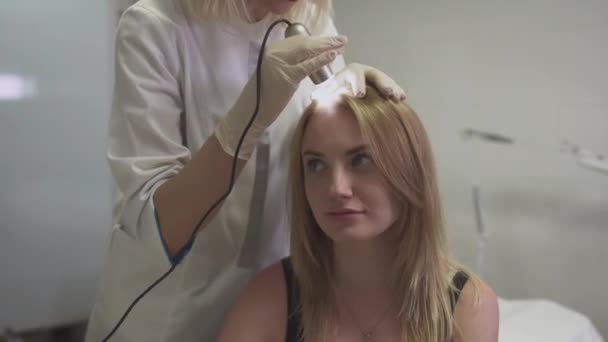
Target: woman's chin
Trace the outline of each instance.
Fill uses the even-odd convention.
[[[325,234],[335,243],[361,242],[373,240],[381,234],[379,232],[373,231],[359,227],[354,226],[352,227],[334,227],[331,229],[325,230]]]
[[[271,12],[276,15],[284,15],[288,13],[294,6],[297,2],[298,1],[286,0],[274,0],[272,4]]]

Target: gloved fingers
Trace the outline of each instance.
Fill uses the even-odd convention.
[[[375,68],[363,65],[359,65],[364,71],[365,77],[368,82],[374,85],[375,88],[379,90],[382,95],[395,101],[402,101],[406,98],[405,91],[391,78],[383,72]]]
[[[294,41],[294,47],[289,52],[292,57],[293,55],[292,63],[295,64],[302,62],[307,59],[313,58],[329,51],[344,49],[348,39],[344,36],[320,37],[317,36],[311,37],[306,36],[302,41]]]
[[[293,69],[296,74],[292,75],[299,81],[309,75],[320,69],[322,67],[327,65],[335,60],[335,58],[342,52],[339,50],[330,50],[314,57],[305,60],[295,65]]]
[[[307,37],[304,48],[316,55],[320,54],[326,51],[343,47],[347,44],[348,40],[346,36],[342,35],[335,36],[315,36]]]

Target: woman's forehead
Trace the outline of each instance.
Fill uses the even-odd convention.
[[[302,145],[303,150],[314,147],[321,148],[348,146],[361,143],[363,139],[356,119],[352,112],[346,108],[342,107],[337,107],[330,110],[325,109],[317,111],[311,114],[304,133]]]

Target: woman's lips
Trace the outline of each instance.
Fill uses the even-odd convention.
[[[347,209],[339,209],[335,210],[332,210],[326,213],[331,217],[339,218],[344,217],[352,217],[363,214],[364,212],[363,210]]]

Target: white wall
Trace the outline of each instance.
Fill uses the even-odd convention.
[[[0,334],[8,328],[18,331],[37,329],[78,322],[87,319],[93,302],[111,224],[111,182],[105,158],[105,136],[110,107],[111,73],[112,20],[108,3],[103,1],[64,0],[58,1],[15,0],[0,2],[0,150]],[[20,78],[27,85],[19,98]]]
[[[335,2],[338,28],[350,38],[347,54],[348,61],[369,63],[386,71],[408,90],[409,101],[422,117],[431,136],[437,158],[449,232],[455,254],[468,265],[475,266],[475,225],[470,189],[472,183],[480,184],[483,210],[489,236],[482,274],[501,297],[508,298],[548,298],[588,315],[604,336],[608,336],[608,177],[577,167],[573,157],[559,152],[561,140],[568,139],[600,153],[608,153],[608,2],[600,0],[431,1],[419,0],[349,0]],[[493,145],[476,141],[463,142],[460,132],[465,126],[504,134],[515,139],[514,145]]]

